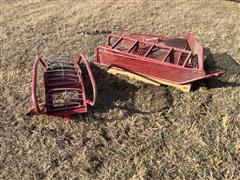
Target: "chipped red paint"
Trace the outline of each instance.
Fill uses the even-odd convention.
[[[84,56],[80,54],[76,61],[69,62],[65,61],[61,58],[58,58],[57,61],[49,61],[46,65],[41,58],[37,58],[33,66],[32,79],[32,100],[33,106],[29,110],[27,114],[30,114],[34,112],[38,114],[44,114],[64,117],[69,118],[72,114],[83,113],[87,112],[87,104],[94,106],[96,101],[96,88],[95,81],[88,63]],[[44,69],[44,76],[45,98],[45,102],[39,105],[37,94],[37,71],[39,62],[43,65]],[[82,61],[85,65],[93,88],[93,100],[87,99],[85,92],[82,76],[82,71],[80,65]],[[62,100],[65,102],[55,102],[54,97],[60,96],[61,94],[69,95],[69,97],[65,96]]]
[[[116,68],[146,77],[162,80],[176,84],[184,84],[191,83],[198,80],[219,76],[223,74],[223,71],[219,71],[215,73],[207,74],[204,69],[204,64],[203,47],[191,33],[189,33],[185,36],[176,38],[168,38],[162,35],[157,35],[134,33],[129,33],[125,31],[120,35],[109,34],[108,39],[108,44],[104,46],[98,46],[96,49],[96,56],[95,63],[112,68]]]

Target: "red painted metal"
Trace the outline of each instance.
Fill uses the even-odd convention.
[[[47,64],[39,57],[36,60],[33,66],[32,79],[32,101],[33,105],[29,110],[27,114],[35,113],[40,114],[44,114],[58,116],[62,116],[68,118],[73,114],[79,113],[83,113],[87,112],[87,104],[94,107],[96,100],[96,86],[95,81],[88,63],[85,57],[81,53],[74,63],[73,59],[65,57],[60,57],[49,60]],[[39,61],[43,65],[44,71],[44,76],[45,102],[40,104],[39,104],[37,96],[37,73]],[[82,75],[81,62],[84,63],[88,73],[93,90],[93,99],[91,100],[86,97]]]
[[[219,71],[215,73],[207,74],[204,69],[204,64],[203,47],[190,32],[186,36],[174,38],[169,38],[162,35],[155,35],[135,33],[131,33],[124,31],[120,35],[108,34],[108,44],[104,46],[98,46],[96,49],[96,56],[95,63],[106,66],[109,68],[116,68],[134,73],[144,77],[162,80],[176,84],[184,84],[191,83],[198,80],[219,76],[223,74],[223,71]]]

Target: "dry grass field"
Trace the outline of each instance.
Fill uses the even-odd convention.
[[[5,0],[0,2],[1,75],[0,158],[0,179],[240,179],[240,64],[240,3],[235,1],[166,1],[139,1],[109,1],[45,0]],[[226,72],[222,77],[197,84],[195,90],[189,93],[183,93],[173,88],[165,86],[157,87],[134,81],[129,82],[127,78],[109,75],[97,67],[92,65],[98,87],[98,105],[93,108],[84,117],[78,116],[67,122],[60,118],[44,116],[25,117],[25,112],[31,104],[31,97],[30,90],[32,65],[37,55],[47,58],[53,55],[69,55],[73,56],[80,52],[86,55],[89,61],[94,60],[95,46],[106,42],[105,36],[111,32],[117,32],[123,29],[128,29],[132,31],[167,35],[171,36],[180,35],[190,31],[197,37],[208,50],[209,58],[212,66],[222,69]]]

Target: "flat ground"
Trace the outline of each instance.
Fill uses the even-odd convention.
[[[77,178],[118,179],[170,179],[174,178],[185,179],[194,178],[201,179],[240,179],[240,65],[240,3],[231,1],[131,1],[65,1],[53,1],[32,0],[12,1],[1,1],[0,31],[1,45],[1,104],[0,137],[0,179],[9,179]],[[80,52],[84,53],[90,61],[94,59],[94,50],[97,45],[105,43],[106,34],[123,29],[128,29],[132,31],[161,34],[172,36],[179,35],[191,31],[212,54],[210,58],[213,65],[226,71],[225,75],[220,78],[207,81],[198,85],[195,91],[188,93],[183,93],[173,88],[163,86],[155,87],[138,82],[128,83],[127,78],[108,75],[102,70],[93,66],[94,73],[97,81],[99,95],[98,104],[84,117],[75,117],[74,121],[66,122],[60,118],[43,116],[26,117],[24,114],[31,103],[30,87],[31,81],[31,68],[37,54],[45,58],[58,54],[75,55]]]

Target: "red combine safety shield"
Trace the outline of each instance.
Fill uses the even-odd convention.
[[[171,38],[167,38],[166,36],[158,35],[153,35],[134,33],[127,33],[125,32],[120,35],[109,34],[108,39],[108,44],[104,46],[98,46],[96,50],[96,58],[95,63],[106,66],[109,68],[115,68],[148,78],[156,79],[180,85],[194,82],[195,81],[208,78],[219,76],[225,72],[221,71],[215,73],[207,74],[204,69],[204,64],[203,47],[191,33],[190,33],[183,37]]]
[[[72,58],[62,57],[54,58],[49,60],[46,65],[42,58],[37,58],[33,66],[32,85],[32,98],[33,106],[29,109],[28,114],[34,112],[39,114],[44,113],[50,115],[68,117],[72,114],[81,113],[87,112],[87,104],[94,106],[96,97],[96,87],[94,79],[91,70],[87,61],[81,53],[74,63],[74,61]],[[44,74],[45,102],[40,104],[38,103],[37,94],[37,69],[40,62],[44,69]],[[81,65],[81,61],[85,64],[93,89],[93,100],[88,100],[85,93],[84,85],[82,75]]]

